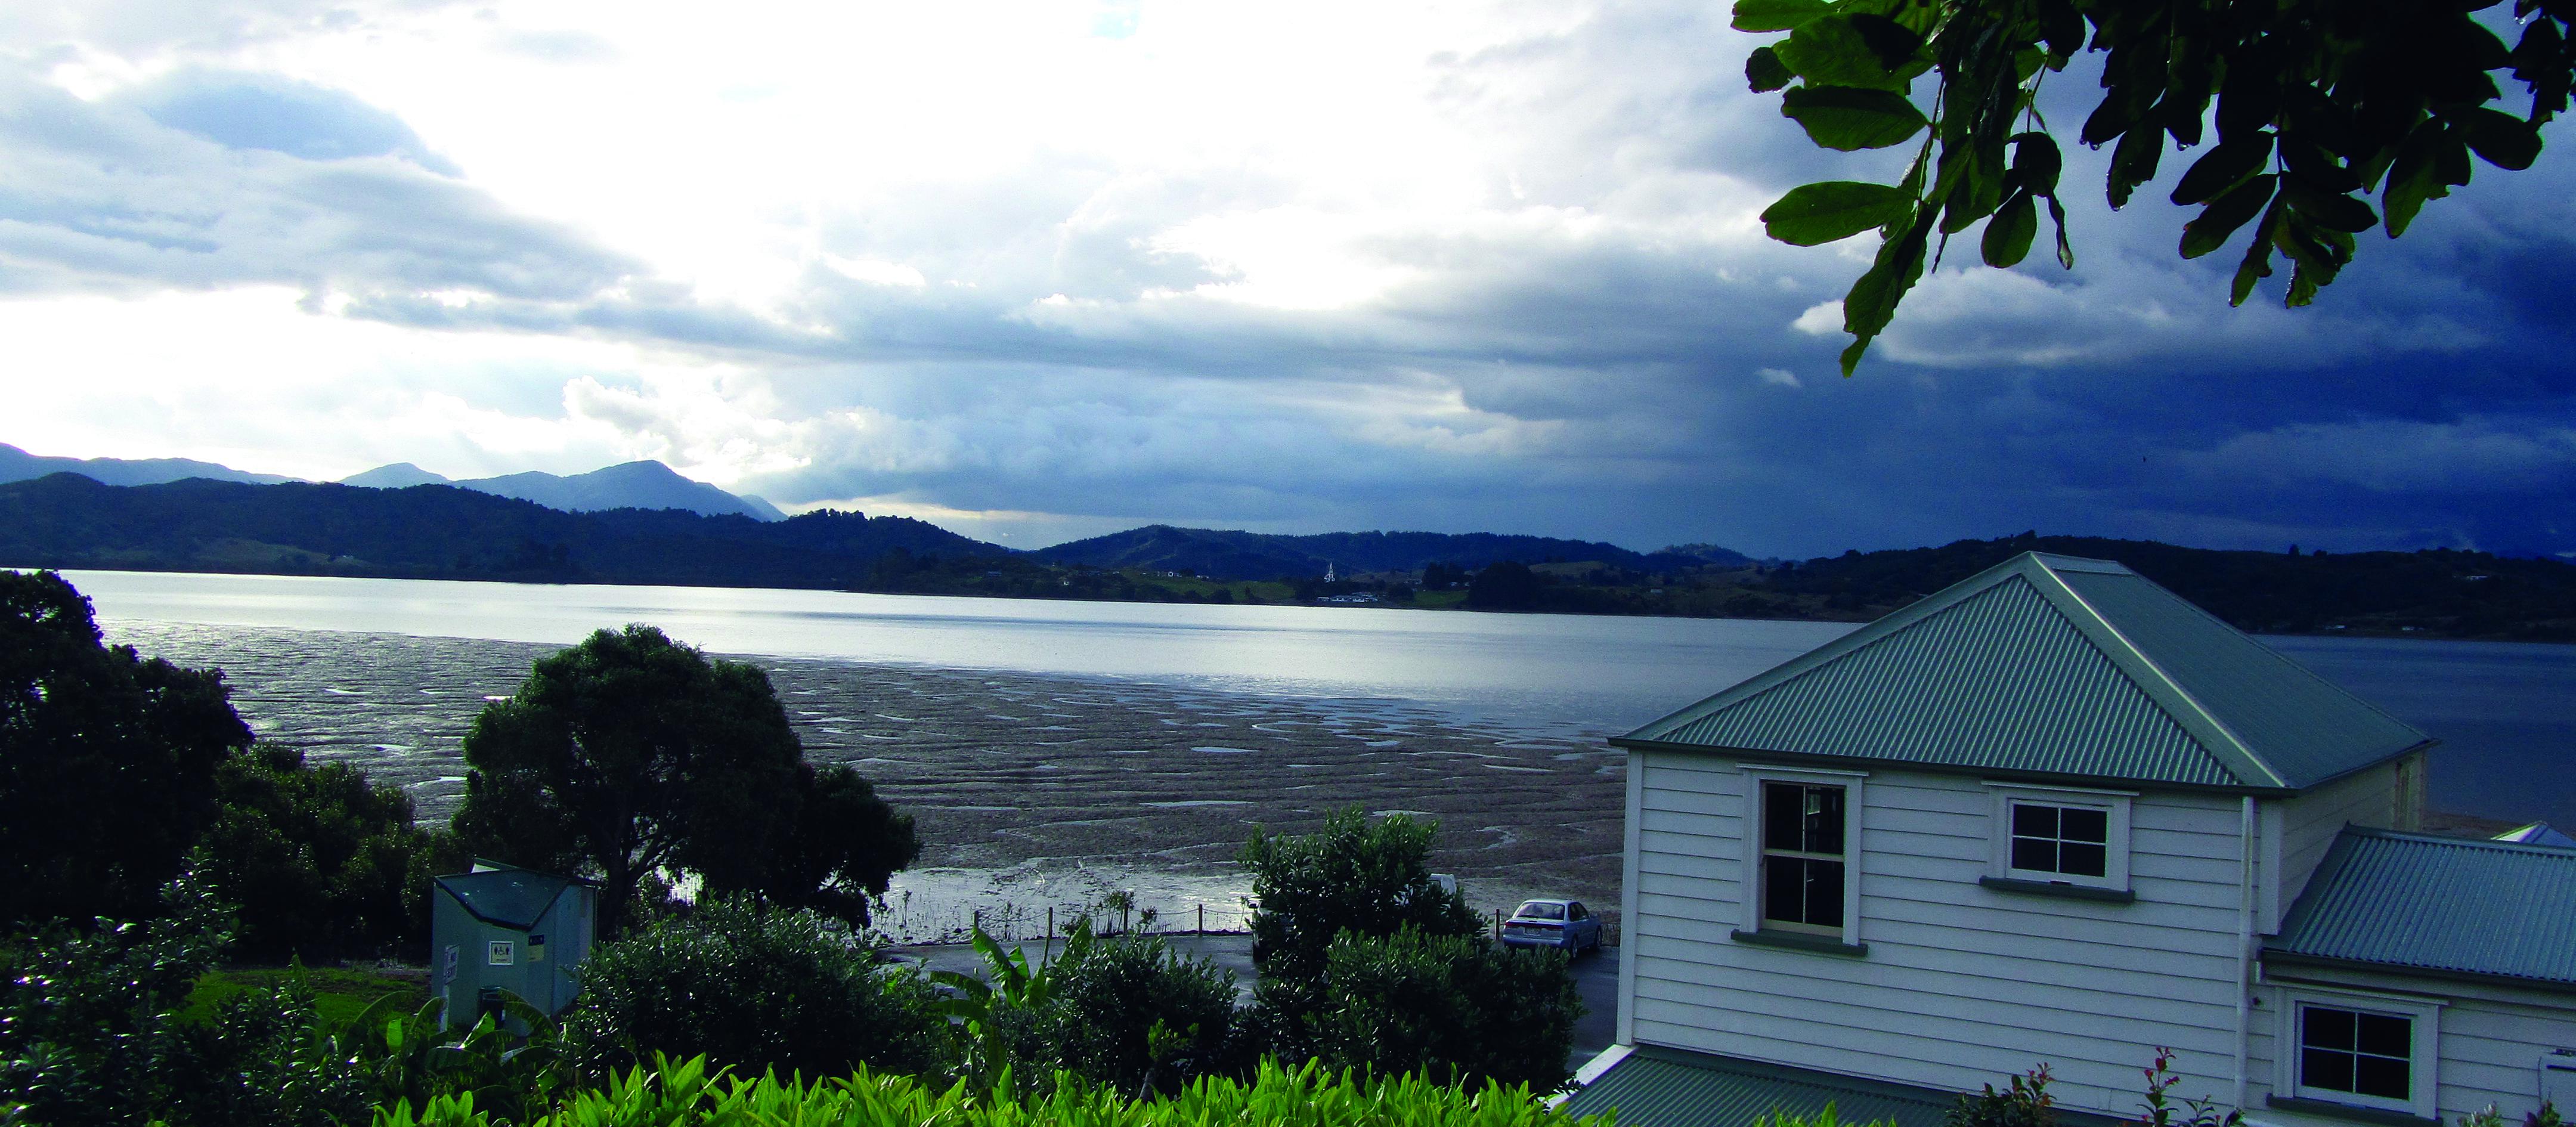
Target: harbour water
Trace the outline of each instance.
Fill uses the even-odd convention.
[[[70,572],[114,640],[229,669],[255,724],[357,757],[419,789],[427,814],[452,801],[455,739],[483,696],[508,692],[532,656],[601,628],[645,621],[712,652],[763,658],[791,700],[809,749],[865,768],[944,827],[945,875],[923,874],[924,893],[1014,870],[1041,885],[1132,881],[1132,863],[1109,879],[1048,869],[1048,859],[1083,854],[1158,857],[1179,874],[1166,914],[1226,898],[1205,893],[1206,869],[1253,823],[1310,815],[1330,801],[1434,812],[1506,891],[1551,882],[1596,888],[1615,849],[1617,755],[1597,742],[1849,631],[1849,624],[1426,612],[1375,608],[1092,603],[715,588],[565,586],[158,573]],[[2435,808],[2483,817],[2576,824],[2576,646],[2297,636],[2267,643],[2443,740],[2429,778]]]

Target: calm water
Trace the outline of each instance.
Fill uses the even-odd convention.
[[[1848,624],[1416,612],[1368,608],[1098,603],[675,587],[549,586],[461,582],[77,571],[66,573],[106,618],[569,643],[600,627],[647,621],[710,651],[1143,679],[1273,695],[1430,705],[1473,722],[1561,734],[1621,732],[1840,635]],[[2331,638],[2268,638],[2280,650],[2445,741],[2431,772],[2432,801],[2440,808],[2501,818],[2543,818],[2576,827],[2576,646]]]

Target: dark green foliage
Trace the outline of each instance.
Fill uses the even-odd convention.
[[[1483,925],[1461,896],[1433,882],[1427,863],[1438,823],[1396,814],[1373,822],[1356,806],[1332,814],[1315,833],[1293,836],[1256,832],[1237,857],[1252,877],[1252,896],[1259,906],[1250,922],[1255,961],[1265,979],[1313,980],[1322,974],[1327,948],[1342,931],[1383,938],[1409,928],[1434,936],[1475,935]]]
[[[1092,938],[1086,924],[1078,924],[1060,956],[1044,966],[1049,985],[1041,1002],[1019,1006],[1005,1000],[994,1006],[990,1019],[1014,1045],[1014,1068],[1023,1074],[1065,1070],[1138,1096],[1171,1091],[1223,1064],[1235,1015],[1235,981],[1231,972],[1175,954],[1161,939],[1148,937]]]
[[[818,771],[809,765],[764,672],[751,665],[707,658],[646,625],[599,632],[579,645],[541,659],[513,698],[486,706],[464,740],[469,790],[453,824],[470,851],[532,868],[595,874],[602,879],[601,934],[617,937],[648,876],[664,870],[697,873],[710,891],[745,891],[778,903],[816,905],[854,922],[866,921],[866,896],[882,893],[891,874],[918,854],[910,818],[885,807],[863,780],[841,768]]]
[[[207,875],[222,896],[241,907],[242,925],[233,957],[275,963],[297,954],[314,959],[374,955],[422,943],[427,929],[426,883],[433,870],[455,871],[436,864],[434,835],[414,828],[411,799],[397,786],[377,786],[347,764],[310,765],[298,750],[264,745],[226,761],[216,772],[221,810],[204,840],[208,855]]]
[[[230,936],[232,911],[207,890],[204,883],[184,873],[164,891],[154,913],[165,917],[151,925],[106,923],[87,931],[58,926],[0,941],[0,1119],[19,1104],[25,1122],[72,1127],[76,1125],[141,1122],[167,1105],[192,1076],[172,1014],[185,1003],[191,983],[211,967]]]
[[[2203,124],[2214,116],[2216,140],[2182,177],[2172,201],[2204,210],[2184,227],[2182,257],[2211,254],[2251,222],[2253,230],[2229,291],[2240,305],[2281,256],[2293,266],[2284,301],[2304,306],[2354,258],[2356,235],[2378,225],[2397,238],[2425,203],[2471,181],[2471,153],[2501,169],[2528,169],[2541,149],[2539,127],[2567,108],[2576,57],[2567,29],[2576,7],[2554,0],[2514,0],[2520,38],[2511,49],[2477,15],[2501,0],[2294,0],[2282,3],[2172,4],[2154,0],[1738,0],[1734,25],[1745,32],[1790,34],[1754,53],[1746,77],[1755,93],[1785,89],[1782,108],[1822,147],[1851,150],[1897,144],[1926,129],[1912,98],[1916,78],[1932,77],[1927,135],[1897,187],[1905,205],[1873,225],[1885,236],[1880,253],[1844,299],[1847,376],[1939,248],[1932,242],[1987,221],[1981,252],[1988,265],[2012,266],[2028,252],[2043,201],[2054,225],[2059,263],[2073,266],[2058,190],[2056,133],[2037,110],[2037,88],[2084,50],[2106,52],[2101,100],[2077,132],[2088,146],[2113,145],[2106,191],[2115,209],[2156,174],[2167,142],[2185,151],[2208,142]],[[1772,223],[1774,237],[1804,245],[1869,229],[1852,224],[1875,215],[1848,208],[1835,224]],[[2502,110],[2499,72],[2523,84],[2530,100],[2523,117]]]
[[[1312,1049],[1330,1067],[1363,1069],[1381,1074],[1418,1073],[1439,1082],[1478,1086],[1488,1080],[1550,1092],[1565,1085],[1574,1024],[1584,1011],[1562,951],[1502,949],[1474,936],[1429,936],[1409,929],[1389,938],[1373,938],[1345,932],[1328,949],[1323,1004],[1307,1021]]]
[[[597,946],[580,971],[581,995],[564,1023],[565,1036],[592,1075],[651,1062],[656,1053],[682,1057],[704,1054],[752,1074],[768,1069],[814,1076],[845,1075],[862,1065],[880,1071],[919,1073],[938,1069],[944,1061],[947,1027],[929,983],[912,970],[876,964],[873,952],[844,925],[809,910],[765,909],[741,897],[709,897],[685,918],[660,922],[629,937]]]
[[[1508,610],[1529,609],[1535,605],[1540,581],[1528,565],[1515,561],[1503,561],[1488,566],[1478,572],[1469,585],[1466,605],[1479,609]]]
[[[104,646],[88,601],[57,574],[0,572],[0,889],[0,928],[55,919],[138,918],[154,911],[157,890],[178,871],[183,856],[216,814],[214,775],[222,760],[250,743],[250,732],[233,710],[219,672],[192,670],[138,657],[130,647]]]
[[[2000,1091],[1988,1083],[1979,1094],[1961,1093],[1945,1116],[1945,1127],[2051,1127],[2055,1124],[2054,1099],[2046,1090],[2052,1078],[2046,1064],[2040,1064],[2024,1074],[2010,1077],[2008,1089]]]

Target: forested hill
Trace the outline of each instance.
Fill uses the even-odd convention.
[[[75,473],[0,484],[0,566],[136,569],[634,584],[848,588],[872,587],[890,552],[905,564],[916,557],[1001,557],[1009,551],[912,519],[822,511],[774,522],[673,510],[615,510],[577,514],[443,484],[387,489],[301,483],[257,485],[197,479],[127,487],[107,486]]]
[[[2260,632],[2417,632],[2459,637],[2576,639],[2576,564],[2449,550],[2336,554],[2207,550],[2156,542],[2029,535],[1994,540],[1968,540],[1933,548],[1851,553],[1768,570],[1747,586],[1813,606],[1823,617],[1874,618],[2025,550],[2116,560],[2242,629]]]
[[[1154,525],[1037,550],[1033,555],[1050,562],[1098,567],[1182,571],[1224,580],[1322,576],[1328,562],[1342,575],[1413,572],[1435,563],[1472,569],[1507,560],[1529,563],[1591,561],[1636,571],[1666,573],[1709,564],[1741,565],[1751,562],[1740,554],[1699,544],[1688,555],[1671,552],[1641,553],[1606,543],[1483,533],[1372,532],[1283,535]]]

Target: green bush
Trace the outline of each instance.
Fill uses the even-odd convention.
[[[741,897],[708,897],[688,916],[658,922],[637,934],[596,947],[579,972],[582,993],[564,1024],[566,1036],[584,1067],[595,1075],[648,1062],[658,1054],[715,1057],[747,1068],[774,1069],[812,1076],[844,1075],[861,1066],[899,1072],[933,1072],[945,1066],[948,1031],[933,989],[915,971],[877,965],[872,951],[843,924],[808,910],[764,909]]]
[[[1477,938],[1426,935],[1409,930],[1381,940],[1346,932],[1328,949],[1320,1006],[1305,1019],[1307,1041],[1326,1065],[1389,1074],[1408,1072],[1475,1085],[1491,1080],[1550,1092],[1565,1085],[1574,1023],[1584,1011],[1562,951],[1497,948]]]
[[[283,961],[294,954],[319,960],[336,956],[371,956],[424,942],[428,927],[426,889],[439,841],[413,826],[413,804],[400,787],[374,784],[346,763],[308,764],[300,750],[262,744],[221,764],[215,774],[220,810],[204,841],[210,860],[208,874],[221,894],[241,907],[242,929],[231,955],[253,961]]]
[[[1235,1017],[1235,976],[1212,965],[1177,955],[1157,938],[1096,939],[1080,923],[1061,956],[1045,965],[1048,987],[1034,1005],[996,1003],[990,1017],[1013,1047],[1013,1064],[1023,1072],[1067,1070],[1124,1092],[1142,1095],[1174,1088],[1222,1064]]]
[[[808,1083],[766,1075],[754,1081],[732,1076],[697,1059],[626,1071],[598,1089],[575,1094],[558,1112],[529,1127],[724,1127],[792,1123],[813,1127],[1192,1127],[1220,1123],[1235,1127],[1609,1127],[1607,1117],[1574,1118],[1542,1104],[1528,1088],[1488,1085],[1475,1089],[1434,1084],[1415,1077],[1374,1080],[1309,1065],[1295,1072],[1265,1063],[1249,1083],[1207,1076],[1168,1097],[1136,1101],[1065,1075],[1042,1096],[993,1099],[962,1082],[940,1089],[908,1077],[867,1073]],[[501,1122],[469,1098],[448,1096],[419,1107],[406,1103],[377,1111],[375,1127],[496,1127]]]

